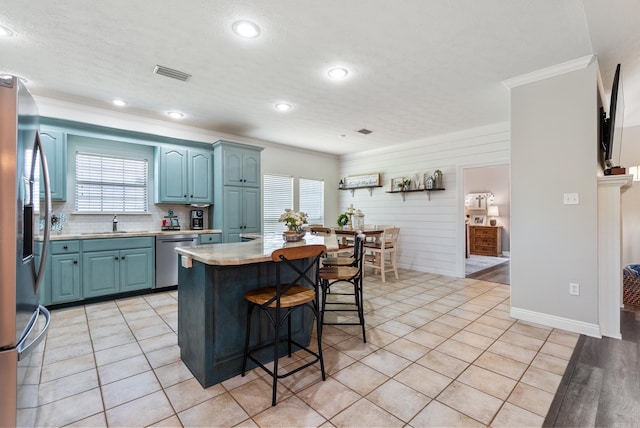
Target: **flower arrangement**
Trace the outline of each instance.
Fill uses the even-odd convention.
[[[290,209],[285,209],[285,212],[280,216],[279,221],[284,222],[287,227],[289,231],[298,231],[301,229],[302,225],[307,223],[307,214],[301,211],[297,212]]]

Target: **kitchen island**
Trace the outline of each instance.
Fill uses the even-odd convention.
[[[275,281],[275,263],[271,261],[271,254],[274,250],[285,247],[320,244],[325,245],[330,252],[338,249],[336,234],[316,235],[308,234],[299,242],[284,242],[281,235],[265,235],[260,238],[245,242],[203,245],[175,248],[179,255],[178,294],[178,343],[183,361],[204,388],[210,386],[240,374],[241,370],[246,325],[247,303],[243,294],[248,290],[273,285]],[[292,332],[294,339],[305,345],[309,345],[314,317],[309,311],[297,311],[294,315]],[[269,322],[253,322],[251,338],[257,343],[268,342],[272,337]],[[267,362],[273,358],[270,350],[258,357]]]

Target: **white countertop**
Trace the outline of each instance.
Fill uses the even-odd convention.
[[[184,230],[170,230],[140,231],[104,232],[92,232],[69,234],[56,234],[55,232],[50,235],[52,241],[63,240],[88,239],[111,238],[147,237],[151,236],[168,235],[201,234],[219,234],[223,231],[219,229],[212,229],[194,230],[186,229]],[[42,236],[38,236],[35,240],[42,240]]]
[[[285,242],[282,237],[282,234],[266,234],[252,241],[231,243],[214,244],[210,244],[186,247],[178,247],[174,250],[179,254],[188,256],[195,260],[208,265],[241,265],[271,261],[271,253],[278,249],[290,247],[319,244],[326,245],[329,251],[335,251],[339,248],[336,234],[313,234],[307,233],[305,237],[300,241],[296,242]]]

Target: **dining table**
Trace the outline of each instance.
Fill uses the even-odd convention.
[[[366,226],[360,229],[351,228],[351,229],[334,228],[333,231],[337,237],[339,245],[341,249],[353,247],[353,238],[357,232],[362,232],[365,236],[365,240],[375,242],[373,243],[378,243],[382,234],[384,231],[384,227],[378,226]]]

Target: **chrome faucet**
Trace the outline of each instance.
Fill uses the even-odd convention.
[[[117,230],[118,220],[116,215],[114,215],[112,223],[112,230],[113,232],[117,232]]]

